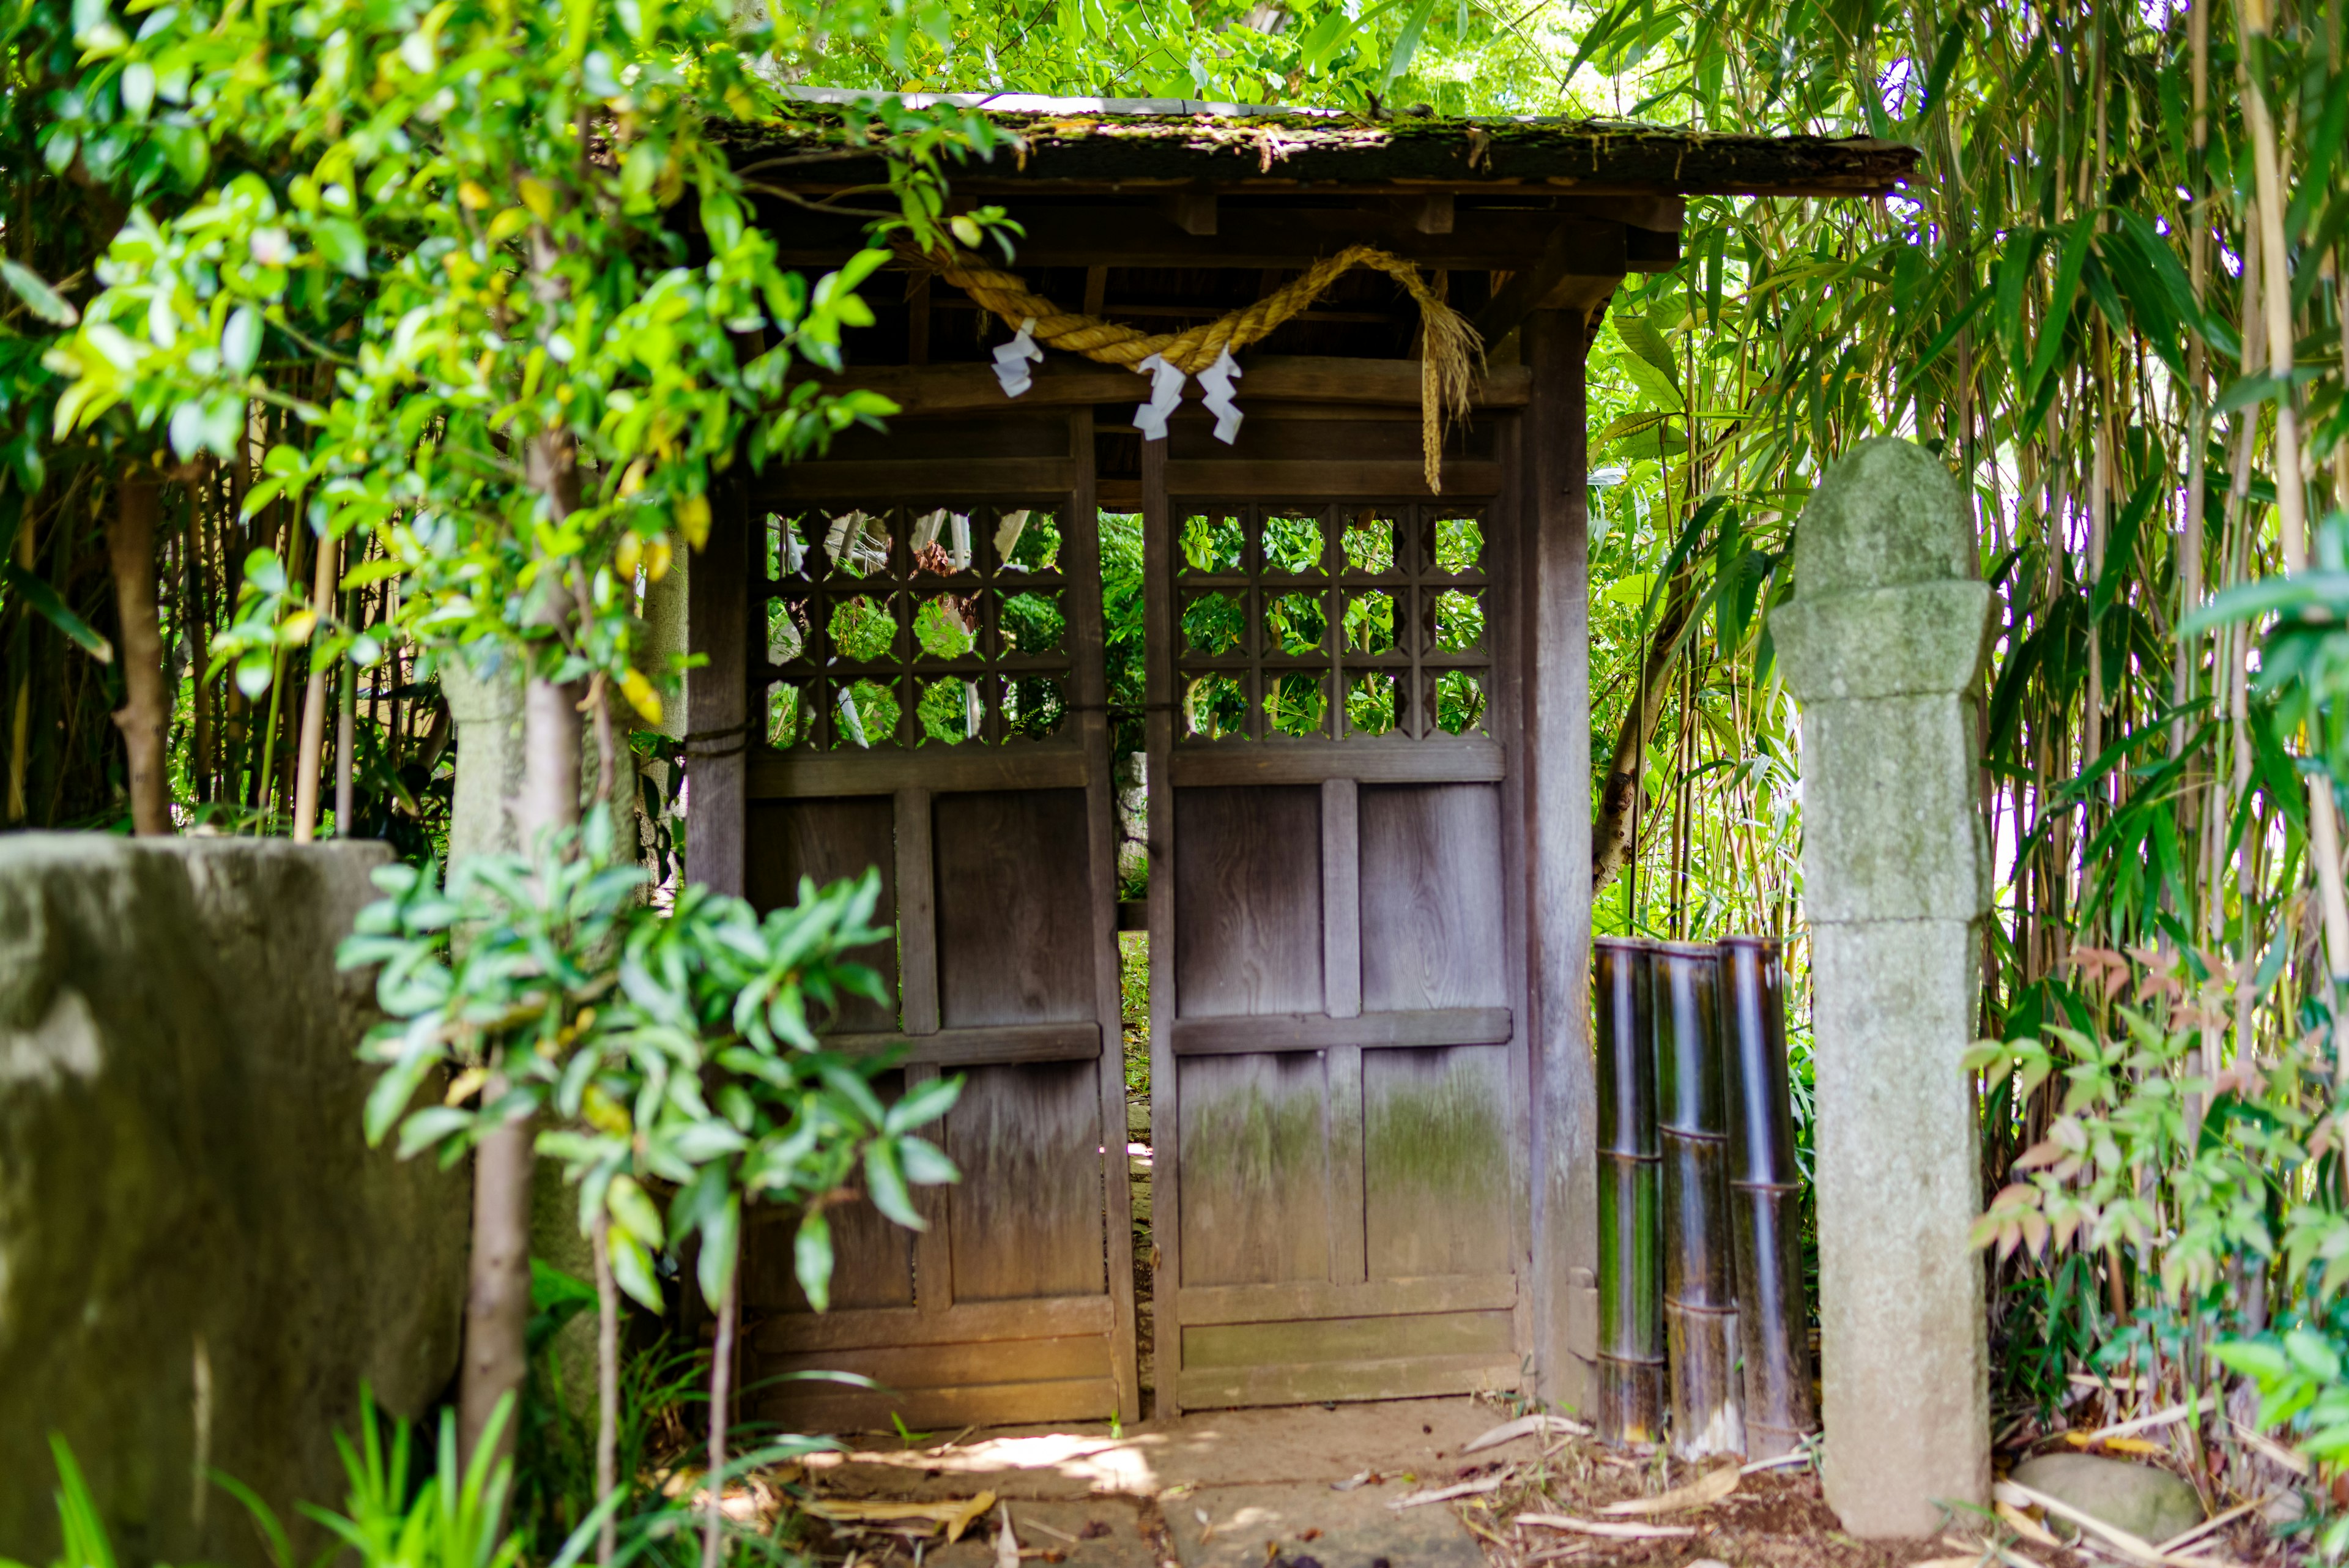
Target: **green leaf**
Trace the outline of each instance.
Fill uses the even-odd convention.
[[[796,1276],[812,1309],[820,1314],[829,1308],[829,1284],[833,1267],[834,1255],[828,1221],[820,1208],[808,1210],[797,1231],[794,1244],[794,1268]]]
[[[934,1145],[917,1137],[906,1136],[898,1139],[898,1153],[906,1179],[914,1185],[939,1185],[959,1182],[960,1172],[950,1158]]]
[[[893,1143],[884,1138],[867,1147],[864,1163],[871,1197],[883,1214],[902,1226],[917,1231],[926,1230],[926,1222],[912,1204],[909,1190]]]
[[[357,222],[347,218],[326,217],[315,221],[311,230],[313,242],[320,256],[330,265],[354,278],[366,278],[368,271],[367,244],[364,232]]]
[[[964,1084],[961,1076],[936,1078],[911,1088],[886,1111],[881,1129],[892,1134],[908,1131],[940,1117],[956,1104]]]
[[[110,663],[114,658],[110,642],[76,614],[45,580],[13,562],[0,563],[0,578],[11,594],[18,595],[54,627],[100,663]]]
[[[733,1278],[738,1260],[741,1202],[740,1194],[730,1193],[723,1203],[703,1221],[697,1266],[697,1278],[706,1303],[715,1311],[720,1308]]]
[[[0,276],[37,317],[57,327],[70,327],[79,321],[78,310],[36,273],[15,260],[0,257]]]
[[[626,1294],[656,1314],[665,1308],[650,1254],[637,1239],[616,1227],[607,1233],[607,1255],[616,1284]]]
[[[619,1231],[638,1239],[649,1246],[659,1247],[665,1240],[665,1230],[657,1208],[640,1185],[632,1177],[621,1176],[614,1179],[606,1196],[607,1208]]]

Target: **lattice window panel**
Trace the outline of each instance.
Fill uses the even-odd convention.
[[[829,751],[1045,741],[1066,734],[1071,670],[1069,586],[1060,568],[1061,536],[1054,507],[833,504],[805,506],[769,516],[765,535],[764,657],[753,679],[763,692],[767,741],[773,748]]]
[[[1174,544],[1180,742],[1274,739],[1419,739],[1488,734],[1493,659],[1485,519],[1476,506],[1405,503],[1305,506],[1182,504]]]

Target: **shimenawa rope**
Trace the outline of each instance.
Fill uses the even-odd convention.
[[[1135,369],[1153,355],[1191,376],[1208,369],[1226,353],[1248,347],[1307,309],[1343,275],[1360,265],[1389,274],[1412,297],[1421,310],[1422,425],[1424,474],[1431,492],[1440,493],[1443,420],[1465,417],[1483,347],[1473,325],[1437,296],[1412,263],[1371,246],[1354,245],[1314,263],[1301,275],[1246,307],[1179,333],[1148,334],[1130,326],[1066,310],[1030,290],[1025,279],[964,252],[917,254],[913,258],[1018,331],[1024,327],[1039,342],[1101,362]]]

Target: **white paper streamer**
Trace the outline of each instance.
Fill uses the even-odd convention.
[[[993,350],[994,370],[1007,396],[1016,398],[1030,388],[1032,380],[1029,367],[1030,362],[1040,362],[1045,358],[1030,336],[1035,324],[1033,317],[1024,320],[1015,338]]]
[[[1164,440],[1167,434],[1166,421],[1179,405],[1185,377],[1183,371],[1154,353],[1136,366],[1137,373],[1149,372],[1154,379],[1149,400],[1136,408],[1135,423],[1144,440]]]
[[[1224,444],[1232,444],[1245,417],[1233,400],[1233,381],[1244,374],[1226,348],[1220,353],[1217,360],[1196,378],[1205,393],[1205,407],[1217,417],[1214,435]]]

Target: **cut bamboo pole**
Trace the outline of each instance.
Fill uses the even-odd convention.
[[[1638,940],[1601,938],[1595,940],[1597,976],[1599,1223],[1600,1244],[1598,1427],[1608,1442],[1653,1441],[1662,1433],[1664,1354],[1661,1304],[1661,1162],[1651,1012],[1651,944]]]
[[[1720,993],[1725,1095],[1728,1109],[1728,1188],[1744,1370],[1744,1428],[1748,1458],[1770,1459],[1795,1452],[1815,1424],[1807,1328],[1806,1295],[1800,1249],[1799,1175],[1796,1168],[1785,1032],[1782,946],[1772,938],[1727,938],[1720,944]]]
[[[1659,943],[1654,950],[1651,1009],[1661,1163],[1664,1257],[1663,1317],[1670,1371],[1672,1452],[1690,1461],[1744,1449],[1737,1370],[1738,1333],[1725,1187],[1729,1129],[1723,1092],[1717,954],[1712,944]]]

